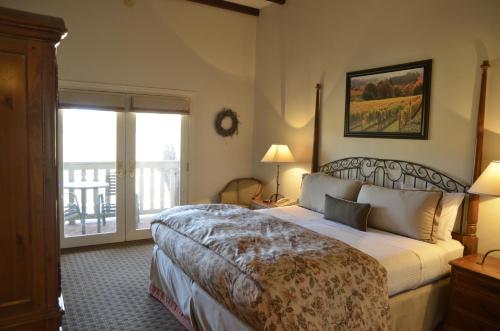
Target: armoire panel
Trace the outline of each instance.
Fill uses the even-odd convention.
[[[24,305],[32,301],[32,283],[30,278],[33,273],[32,263],[30,215],[30,193],[28,151],[27,85],[25,78],[27,74],[27,63],[25,54],[16,53],[14,48],[11,53],[2,48],[0,52],[0,156],[5,162],[0,162],[0,206],[2,222],[0,224],[0,251],[7,253],[1,255],[0,264],[1,279],[7,282],[10,286],[0,286],[0,307],[6,308],[17,305]]]

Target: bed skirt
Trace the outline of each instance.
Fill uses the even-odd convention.
[[[237,318],[215,300],[194,282],[164,254],[162,250],[155,246],[153,252],[150,277],[151,283],[149,293],[158,300],[189,330],[203,331],[222,330],[233,330],[252,331],[252,328]],[[391,325],[391,330],[426,331],[434,330],[444,319],[448,302],[449,277],[412,290],[390,297]]]
[[[189,318],[182,313],[176,303],[171,299],[160,289],[151,284],[149,288],[149,294],[155,298],[163,304],[178,320],[186,329],[190,331],[194,331],[194,330]]]

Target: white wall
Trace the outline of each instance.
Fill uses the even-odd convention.
[[[288,143],[299,162],[283,168],[282,189],[286,196],[297,197],[299,190],[301,173],[309,171],[312,149],[315,83],[322,82],[324,86],[320,160],[325,162],[348,156],[369,156],[416,161],[443,171],[465,182],[470,182],[473,164],[475,127],[478,100],[480,72],[479,64],[489,57],[491,64],[487,103],[485,155],[484,166],[492,159],[500,159],[500,94],[496,93],[500,88],[500,1],[494,0],[425,0],[419,1],[383,0],[346,1],[340,0],[288,0],[284,7],[269,7],[263,10],[258,23],[257,34],[256,81],[254,140],[254,171],[256,176],[273,181],[274,167],[258,162],[271,143]],[[433,67],[429,140],[422,141],[414,140],[347,138],[343,137],[345,101],[345,72],[433,58]],[[500,245],[500,199],[481,204],[479,225],[480,251]],[[271,181],[267,191],[271,192],[274,187]]]
[[[60,78],[66,80],[156,87],[194,91],[196,95],[192,120],[190,202],[207,201],[231,178],[253,174],[270,182],[267,191],[273,192],[275,167],[258,162],[271,143],[288,143],[299,162],[283,168],[282,189],[287,196],[298,196],[301,174],[310,169],[314,103],[314,85],[320,81],[324,83],[321,150],[321,162],[348,156],[361,155],[412,160],[442,170],[463,181],[470,182],[474,141],[474,130],[479,88],[479,63],[489,57],[491,64],[487,105],[484,166],[491,160],[500,158],[500,92],[500,47],[499,0],[447,0],[433,1],[367,0],[354,2],[339,0],[288,0],[286,6],[268,6],[257,18],[180,0],[137,0],[134,7],[126,7],[121,0],[0,0],[0,5],[63,17],[69,29],[69,35],[58,50]],[[434,59],[430,119],[430,137],[428,141],[348,138],[343,137],[345,90],[345,72],[424,59]],[[483,199],[478,230],[481,251],[500,246],[500,199]],[[232,107],[240,116],[241,124],[238,137],[225,139],[216,135],[212,123],[216,112],[224,106]],[[257,32],[257,54],[255,58],[256,28]]]
[[[182,0],[138,0],[133,7],[124,6],[124,0],[0,0],[0,5],[28,11],[62,17],[66,23],[69,33],[58,49],[59,78],[65,80],[175,89],[193,91],[195,95],[191,127],[190,152],[191,164],[189,202],[208,201],[215,194],[232,178],[251,175],[252,167],[251,151],[252,147],[255,45],[256,39],[256,18]],[[230,107],[238,113],[241,123],[238,135],[231,138],[222,138],[215,133],[213,123],[216,113],[224,107]]]

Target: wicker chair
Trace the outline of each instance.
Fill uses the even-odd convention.
[[[252,199],[258,198],[262,195],[263,187],[262,181],[254,178],[239,178],[231,181],[225,186],[223,190],[219,192],[219,199],[220,203],[229,204],[233,204],[245,207],[249,207],[251,203]]]

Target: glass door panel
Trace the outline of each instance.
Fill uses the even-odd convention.
[[[116,241],[124,238],[123,226],[118,223],[117,206],[119,205],[118,188],[123,171],[123,162],[117,161],[118,149],[118,126],[120,114],[112,111],[102,111],[82,109],[62,109],[62,153],[63,157],[62,172],[62,204],[64,208],[63,213],[62,235],[63,246],[67,247]],[[97,240],[94,237],[104,237]]]
[[[134,214],[134,223],[128,222],[127,233],[127,239],[150,236],[150,224],[156,214],[163,210],[180,204],[181,149],[182,115],[168,114],[132,113],[133,119],[129,122],[135,129],[133,143],[135,149],[130,151],[129,157],[135,156],[129,163],[130,184],[134,186],[133,194],[127,201],[134,201],[134,210],[128,214]],[[143,232],[143,235],[138,235],[137,232]]]

